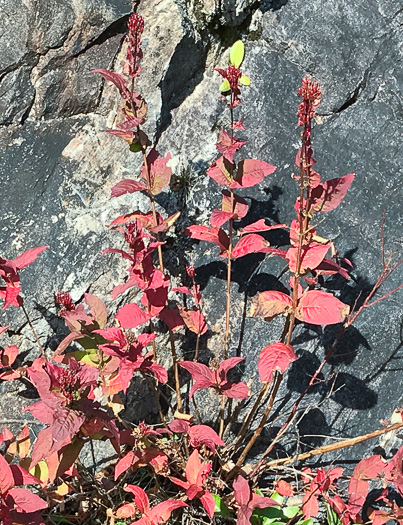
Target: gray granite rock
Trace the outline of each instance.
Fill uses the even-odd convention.
[[[219,204],[220,190],[204,173],[215,156],[216,133],[229,120],[218,92],[219,76],[212,69],[227,64],[227,48],[241,36],[247,44],[243,70],[252,78],[252,86],[244,91],[240,112],[244,117],[248,142],[242,153],[276,164],[277,172],[260,185],[244,192],[250,203],[250,213],[242,224],[264,217],[281,223],[292,220],[296,186],[290,177],[300,136],[296,127],[297,90],[301,77],[308,72],[320,81],[325,94],[313,135],[314,155],[323,180],[353,172],[358,174],[351,190],[339,209],[326,216],[318,231],[335,242],[341,254],[350,256],[354,263],[353,278],[346,283],[334,278],[329,284],[338,297],[350,304],[370,290],[381,270],[379,226],[382,212],[386,208],[386,248],[397,256],[401,248],[401,119],[402,115],[401,72],[401,11],[393,0],[324,1],[287,0],[199,2],[149,0],[139,7],[145,19],[143,72],[137,82],[149,105],[148,132],[163,154],[170,150],[178,185],[156,198],[160,212],[183,211],[176,230],[168,236],[165,254],[167,267],[178,283],[186,263],[194,263],[203,292],[210,331],[202,342],[202,358],[206,361],[223,350],[225,266],[211,245],[180,240],[180,230],[194,222],[208,224],[210,211]],[[115,88],[89,72],[96,67],[121,69],[125,58],[124,32],[131,4],[123,0],[49,0],[33,1],[0,0],[0,121],[1,253],[11,259],[26,248],[46,243],[51,246],[22,276],[24,298],[37,332],[45,345],[52,349],[66,332],[55,312],[53,293],[59,289],[69,290],[77,300],[88,290],[103,296],[113,314],[120,302],[110,300],[111,286],[124,276],[124,266],[114,256],[99,257],[103,249],[119,241],[105,227],[115,216],[133,209],[147,209],[147,201],[141,194],[109,200],[109,190],[118,180],[138,173],[140,158],[128,153],[126,145],[102,131],[113,125],[119,101]],[[323,435],[346,437],[369,432],[401,405],[401,313],[402,291],[363,313],[355,328],[347,333],[323,373],[322,382],[307,396],[306,409],[286,446],[287,453],[324,443]],[[233,272],[233,303],[231,352],[248,356],[240,377],[247,379],[256,373],[257,354],[265,345],[277,340],[282,330],[281,318],[270,323],[246,317],[250,298],[262,289],[284,289],[283,261],[254,255],[235,262]],[[303,390],[335,333],[333,329],[298,326],[293,343],[299,356],[285,379],[274,417]],[[13,341],[33,357],[37,350],[22,313],[10,308],[0,315],[0,324],[11,324]],[[0,421],[20,418],[19,409],[29,402],[10,384],[1,384]],[[195,342],[189,334],[178,335],[184,357],[190,356]],[[353,459],[371,451],[372,442],[350,450],[344,459]],[[385,293],[401,283],[401,273],[396,272],[385,286]],[[274,233],[268,237],[273,245],[286,246],[286,236]],[[129,415],[136,419],[144,418],[144,402]],[[214,400],[201,394],[202,405],[210,412]],[[18,398],[18,411],[11,413],[8,406],[10,398]],[[258,447],[265,447],[271,434],[265,433]],[[156,410],[150,400],[151,418]],[[159,343],[165,349],[165,335]]]

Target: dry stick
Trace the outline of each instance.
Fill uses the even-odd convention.
[[[45,352],[41,343],[37,335],[32,323],[30,319],[27,311],[23,303],[21,306],[27,320],[29,326],[31,330],[38,345],[43,358],[47,361],[47,358]]]
[[[293,457],[277,459],[266,463],[265,468],[291,463],[302,460],[308,459],[315,456],[341,449],[353,446],[365,441],[399,429],[403,427],[403,422],[399,422],[389,427],[377,430],[370,433],[352,438],[346,440],[321,447]]]

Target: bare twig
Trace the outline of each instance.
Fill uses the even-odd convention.
[[[323,446],[302,454],[292,457],[278,459],[267,462],[264,466],[264,470],[271,467],[275,467],[292,463],[299,461],[308,459],[315,456],[350,447],[368,440],[375,438],[392,431],[397,430],[403,427],[403,422],[400,422],[388,427],[381,429],[359,436],[328,445]],[[249,477],[256,477],[257,472],[253,471]]]

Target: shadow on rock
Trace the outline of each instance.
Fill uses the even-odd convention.
[[[303,452],[321,446],[325,440],[327,436],[331,434],[331,428],[328,424],[324,413],[319,408],[314,408],[304,415],[298,424],[298,429],[300,436],[300,445]]]
[[[160,120],[157,125],[156,138],[156,142],[160,138],[162,134],[169,126],[172,120],[171,111],[180,106],[185,99],[190,95],[198,84],[202,81],[205,68],[207,53],[207,47],[201,42],[196,42],[191,36],[185,35],[177,46],[169,64],[169,67],[164,77],[158,86],[161,90],[162,103]],[[193,58],[189,63],[189,57]]]
[[[378,399],[378,394],[367,386],[364,381],[350,374],[343,372],[338,373],[338,374],[333,387],[333,393],[331,397],[333,400],[345,408],[349,408],[357,410],[366,410],[376,406]]]

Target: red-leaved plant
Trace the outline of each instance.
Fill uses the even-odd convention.
[[[374,300],[375,293],[398,266],[383,256],[383,269],[375,285],[360,305],[347,305],[326,289],[326,277],[338,274],[348,280],[352,262],[339,257],[334,244],[317,231],[321,214],[331,212],[341,203],[354,179],[354,173],[324,181],[316,171],[312,145],[312,122],[323,95],[317,81],[305,76],[299,89],[298,124],[303,139],[295,160],[299,193],[294,205],[295,217],[290,224],[269,224],[264,217],[236,229],[237,221],[247,222],[249,206],[241,191],[265,182],[276,167],[264,160],[239,158],[246,140],[237,134],[246,130],[238,114],[242,91],[251,81],[241,70],[244,58],[244,44],[239,40],[231,47],[228,68],[215,70],[224,78],[219,89],[230,113],[229,126],[219,131],[216,145],[218,156],[206,172],[221,190],[221,208],[212,210],[209,224],[188,225],[183,234],[196,240],[216,244],[227,266],[225,324],[222,349],[209,363],[200,361],[200,341],[214,322],[204,311],[201,290],[194,267],[186,267],[185,283],[174,287],[164,265],[165,234],[179,219],[179,211],[166,218],[156,211],[155,196],[168,189],[171,180],[170,153],[160,154],[142,129],[147,116],[147,103],[135,89],[136,78],[141,74],[143,18],[135,12],[128,21],[127,61],[122,73],[101,69],[93,70],[116,86],[122,101],[117,127],[107,132],[127,142],[130,151],[141,156],[140,177],[117,182],[111,190],[111,199],[141,191],[149,200],[149,212],[134,210],[113,220],[108,228],[122,235],[126,248],[109,248],[103,253],[118,255],[127,263],[127,279],[110,289],[113,300],[135,289],[141,293],[140,301],[127,302],[110,316],[104,302],[94,294],[84,293],[83,302],[75,303],[68,292],[57,292],[58,313],[69,331],[52,354],[43,348],[22,302],[19,271],[33,262],[46,246],[30,249],[12,261],[0,257],[0,274],[6,286],[0,289],[5,307],[22,307],[42,354],[32,362],[24,363],[15,344],[0,349],[0,381],[20,380],[32,384],[40,399],[26,408],[43,426],[33,443],[27,426],[16,436],[5,427],[0,437],[0,519],[3,524],[64,522],[156,525],[167,522],[174,512],[185,522],[237,521],[238,525],[282,523],[310,525],[323,504],[334,523],[351,524],[368,520],[380,525],[391,519],[403,525],[403,511],[392,490],[403,496],[402,447],[388,460],[376,455],[359,462],[350,478],[345,498],[337,483],[344,473],[340,467],[313,470],[302,464],[291,485],[286,479],[287,471],[265,485],[264,494],[257,489],[262,472],[276,473],[282,466],[346,447],[403,427],[402,412],[398,410],[385,428],[288,458],[268,459],[294,423],[301,402],[315,383],[342,336],[364,309],[393,294],[394,290]],[[250,356],[230,356],[231,285],[233,260],[258,252],[282,258],[287,263],[289,292],[266,289],[253,297],[249,315],[270,322],[274,317],[284,316],[282,335],[259,351],[256,382],[231,381],[232,370]],[[297,356],[292,345],[296,321],[320,326],[338,324],[341,330],[305,389],[286,414],[267,448],[247,462],[248,455],[269,420],[282,380]],[[142,377],[152,387],[160,419],[157,425],[127,420],[122,411],[127,405],[126,395],[135,375]],[[107,469],[98,470],[94,458],[93,472],[78,457],[85,446],[93,449],[95,440],[109,440],[117,454]],[[186,359],[178,357],[176,332],[185,328],[197,336],[195,349],[186,347]],[[289,249],[270,246],[263,233],[280,228],[289,234]],[[168,363],[161,348],[161,328],[168,333],[172,362]],[[383,485],[379,499],[371,503],[367,497],[374,482]],[[217,413],[199,407],[201,399],[210,399]],[[296,506],[287,499],[298,493],[303,497]],[[126,502],[121,486],[127,492],[133,499]],[[34,484],[39,495],[24,488]]]

